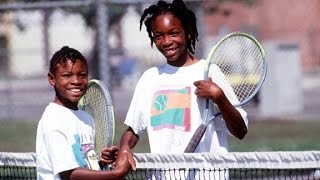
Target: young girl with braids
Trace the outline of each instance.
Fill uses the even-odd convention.
[[[99,179],[122,179],[130,169],[130,165],[124,161],[124,163],[118,162],[118,166],[112,171],[99,171],[99,166],[94,150],[94,124],[93,117],[84,111],[79,109],[77,105],[80,98],[86,92],[88,84],[88,68],[86,60],[80,52],[72,48],[65,46],[54,54],[50,62],[48,77],[49,84],[54,87],[55,93],[55,98],[46,108],[38,124],[36,144],[37,164],[37,179],[40,180],[78,179],[76,180]],[[113,163],[116,155],[117,147],[113,146],[103,150],[100,163]]]
[[[203,112],[205,108],[205,99],[211,99],[211,108],[214,102],[222,113],[222,118],[218,118],[212,123],[208,127],[201,141],[195,152],[209,152],[214,153],[227,152],[227,131],[241,140],[247,132],[247,114],[243,109],[234,107],[228,98],[231,92],[225,92],[214,82],[219,80],[219,74],[211,71],[209,80],[204,80],[204,73],[205,61],[194,56],[195,43],[198,39],[198,33],[196,25],[196,18],[194,13],[188,9],[182,0],[173,0],[172,4],[161,0],[156,4],[151,6],[144,10],[140,22],[140,30],[144,22],[149,37],[151,41],[151,46],[155,45],[160,52],[165,56],[166,63],[157,67],[153,67],[145,71],[138,82],[124,123],[129,127],[122,136],[119,149],[118,159],[126,158],[132,162],[132,153],[131,149],[135,146],[139,139],[139,135],[144,131],[148,132],[151,153],[183,153],[196,129],[201,124]]]

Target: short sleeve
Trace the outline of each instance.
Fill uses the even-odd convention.
[[[70,170],[73,169],[80,167],[79,166],[74,156],[73,150],[65,135],[58,131],[54,130],[52,130],[45,134],[44,141],[45,139],[45,144],[47,149],[48,155],[50,159],[53,169],[54,174],[55,176],[64,171]]]
[[[148,126],[148,113],[150,109],[149,100],[150,99],[147,90],[148,81],[145,76],[145,75],[146,74],[142,75],[137,84],[130,104],[125,121],[124,123],[132,128],[135,134],[141,134]]]

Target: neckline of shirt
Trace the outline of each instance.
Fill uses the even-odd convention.
[[[191,68],[192,70],[195,66],[199,66],[199,67],[203,65],[201,64],[206,62],[202,59],[197,62],[191,65],[179,67],[173,66],[167,63],[162,66],[162,68],[167,69],[167,70],[173,72],[171,71],[179,72],[183,72],[188,71],[189,73]]]
[[[51,102],[50,101],[49,106],[53,106],[60,109],[69,110],[73,112],[79,112],[79,109],[77,110],[70,109],[66,107],[53,102]]]

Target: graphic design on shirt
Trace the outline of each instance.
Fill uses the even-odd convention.
[[[87,167],[87,163],[85,159],[84,155],[82,151],[80,138],[79,134],[75,134],[74,136],[75,140],[75,144],[72,145],[73,151],[73,152],[78,163],[80,167]]]
[[[75,157],[80,167],[86,167],[92,169],[98,170],[99,168],[98,162],[98,158],[95,152],[93,142],[92,137],[87,135],[82,135],[76,134],[75,136],[74,134],[75,141],[76,143],[72,146]]]
[[[190,93],[192,88],[188,87],[178,89],[170,89],[157,91],[154,95],[153,101],[153,105],[151,111],[151,125],[154,130],[160,130],[165,128],[179,130],[188,132],[190,129],[190,113],[191,95]]]

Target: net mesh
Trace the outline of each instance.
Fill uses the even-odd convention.
[[[271,179],[306,180],[320,180],[320,151],[295,151],[285,152],[281,152],[248,152],[220,154],[197,153],[177,154],[158,154],[144,153],[142,154],[136,153],[135,157],[137,164],[137,171],[133,171],[129,172],[125,179],[213,179],[217,180],[234,179]],[[0,153],[0,180],[4,179],[8,180],[15,179],[36,179],[36,159],[34,153]]]
[[[0,180],[35,180],[36,178],[36,157],[35,153],[12,153],[2,152],[4,153],[0,153]]]

